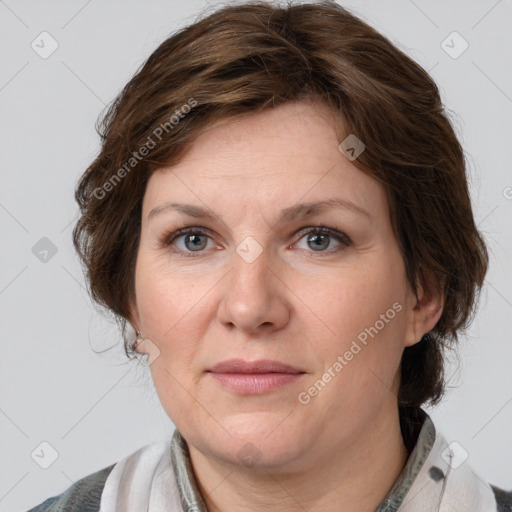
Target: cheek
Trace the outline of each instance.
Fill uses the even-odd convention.
[[[168,266],[156,261],[145,254],[141,254],[137,262],[136,273],[136,289],[137,305],[140,315],[144,334],[148,337],[152,336],[157,340],[165,341],[170,338],[177,340],[187,341],[186,328],[191,326],[190,317],[201,318],[200,313],[205,296],[210,286],[203,277],[201,281],[181,269],[175,271]]]
[[[371,339],[377,336],[382,339],[399,339],[405,325],[405,301],[404,270],[401,260],[384,254],[376,255],[372,258],[367,258],[364,265],[335,269],[322,275],[318,273],[313,280],[298,276],[293,283],[294,294],[301,300],[297,302],[303,312],[302,322],[306,320],[309,328],[320,334],[320,339],[326,340],[326,347],[331,346],[337,351],[341,350],[354,339],[358,338],[364,342],[365,338]]]
[[[161,265],[156,265],[151,261],[143,257],[139,260],[136,276],[136,294],[143,335],[158,344],[160,354],[149,367],[151,372],[153,382],[161,403],[171,420],[179,428],[183,426],[180,419],[194,417],[197,406],[189,393],[196,394],[198,375],[196,371],[201,334],[205,327],[200,320],[205,319],[204,308],[207,302],[204,296],[208,288],[202,289],[183,273],[162,271]]]
[[[314,343],[314,352],[310,355],[316,359],[323,369],[308,382],[313,385],[320,379],[334,383],[325,385],[330,389],[318,401],[343,403],[355,414],[363,402],[378,404],[396,384],[396,377],[401,359],[406,320],[404,267],[400,258],[393,258],[375,254],[375,258],[363,267],[340,271],[337,276],[318,280],[315,287],[310,284],[297,293],[308,297],[308,304],[316,315],[309,314],[317,326],[319,335]],[[323,389],[321,382],[317,387]]]

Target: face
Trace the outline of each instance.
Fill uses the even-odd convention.
[[[297,467],[353,445],[377,422],[396,415],[399,365],[404,346],[417,342],[426,331],[417,318],[416,302],[406,281],[404,263],[391,227],[387,201],[382,185],[356,167],[340,150],[331,112],[323,105],[295,102],[236,120],[224,121],[202,133],[178,165],[157,170],[149,180],[143,202],[141,236],[136,267],[136,302],[133,306],[133,323],[160,352],[150,365],[153,381],[164,409],[192,448],[210,459],[239,465],[249,459],[263,467]],[[303,206],[323,201],[323,206]]]

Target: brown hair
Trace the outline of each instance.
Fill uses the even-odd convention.
[[[444,393],[443,353],[472,319],[488,263],[487,248],[475,224],[470,201],[463,150],[444,110],[437,86],[426,71],[382,35],[333,1],[276,6],[265,2],[252,2],[224,7],[180,30],[156,49],[111,104],[96,128],[102,139],[101,152],[80,179],[75,193],[81,214],[73,233],[74,245],[84,265],[92,298],[115,314],[126,340],[126,321],[130,319],[130,304],[134,302],[134,272],[140,233],[141,207],[147,180],[156,167],[176,164],[203,129],[220,120],[254,113],[292,101],[316,99],[328,105],[343,123],[344,135],[353,134],[367,146],[353,164],[383,184],[387,194],[393,226],[403,255],[408,281],[416,294],[418,282],[427,287],[429,274],[443,291],[444,311],[436,326],[422,341],[403,351],[399,405],[417,407],[427,401],[435,405]]]

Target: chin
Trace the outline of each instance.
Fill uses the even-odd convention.
[[[219,459],[224,463],[229,465],[233,465],[240,469],[246,468],[249,471],[287,471],[287,468],[291,469],[297,467],[296,462],[303,451],[298,443],[287,442],[283,439],[279,440],[277,439],[272,442],[263,439],[259,442],[255,442],[248,440],[238,440],[225,447],[225,450],[218,450],[219,446],[212,447],[212,455]]]
[[[208,427],[209,434],[206,439],[202,434],[191,437],[190,441],[202,452],[206,455],[212,456],[226,464],[255,469],[267,470],[286,467],[288,464],[292,464],[303,452],[306,447],[307,439],[291,425],[292,415],[263,412],[256,413],[239,414],[219,420],[223,428],[216,424],[213,431]]]

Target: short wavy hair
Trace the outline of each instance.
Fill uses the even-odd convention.
[[[473,218],[464,153],[440,98],[438,87],[426,71],[384,36],[332,0],[280,5],[257,1],[221,7],[175,33],[156,48],[98,120],[96,128],[102,141],[100,152],[79,180],[75,194],[81,214],[73,232],[73,242],[82,262],[92,299],[112,312],[120,324],[128,357],[126,329],[135,295],[134,274],[139,241],[142,201],[149,176],[158,167],[177,163],[200,133],[217,121],[263,111],[293,101],[321,101],[334,112],[345,135],[354,134],[367,148],[352,164],[381,183],[386,191],[393,228],[405,263],[407,278],[416,296],[419,285],[427,286],[433,282],[443,294],[444,308],[438,323],[419,343],[404,349],[398,402],[401,407],[417,407],[425,403],[436,404],[445,392],[444,356],[472,320],[488,265],[487,248]]]

